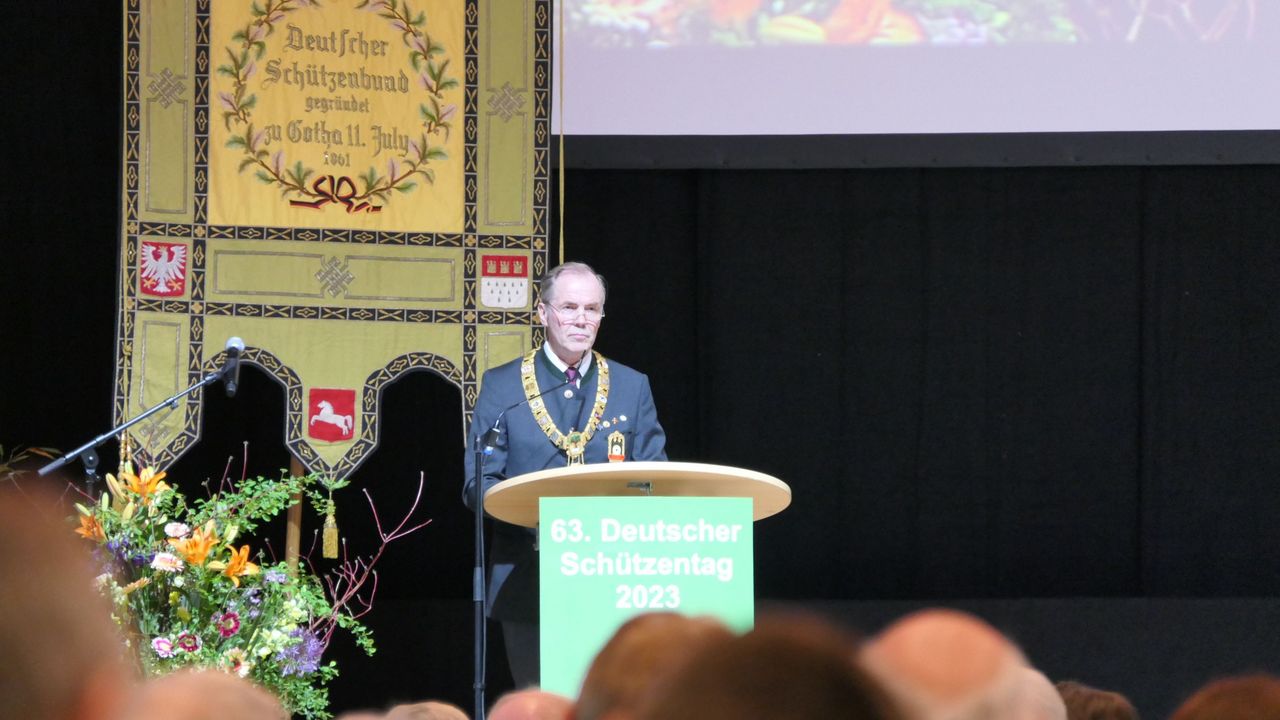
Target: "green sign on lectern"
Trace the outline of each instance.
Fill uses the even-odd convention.
[[[561,497],[540,499],[539,549],[540,561],[541,688],[575,698],[589,663],[610,635],[626,620],[643,612],[666,611],[717,617],[736,631],[745,631],[753,625],[754,607],[752,505],[751,498],[617,497]]]

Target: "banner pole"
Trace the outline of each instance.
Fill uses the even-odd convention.
[[[557,92],[560,102],[560,112],[558,118],[558,134],[559,142],[558,149],[559,161],[558,184],[559,226],[558,230],[559,238],[559,264],[563,264],[565,260],[565,189],[566,181],[564,117],[565,113],[564,90],[564,53],[565,39],[564,10],[565,2],[559,2],[559,32],[556,36],[557,40],[555,51],[555,57],[558,70],[557,76]]]
[[[290,573],[296,575],[300,556],[300,542],[302,518],[302,495],[298,493],[293,495],[292,502],[287,511],[287,521],[285,555]],[[299,477],[305,474],[306,470],[300,461],[290,454],[290,474],[294,477]]]

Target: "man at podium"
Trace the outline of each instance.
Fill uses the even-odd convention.
[[[541,281],[538,316],[545,329],[546,343],[517,359],[485,372],[474,412],[470,438],[477,438],[493,427],[500,431],[492,452],[483,463],[483,491],[510,477],[571,464],[666,460],[664,431],[659,423],[647,376],[592,350],[604,313],[606,290],[603,278],[585,263],[568,262],[550,270]],[[534,530],[497,521],[490,550],[486,608],[488,616],[502,623],[505,646],[517,688],[539,683],[538,569]],[[474,507],[474,454],[467,452],[464,499],[469,507]]]

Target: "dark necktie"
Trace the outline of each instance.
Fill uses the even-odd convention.
[[[565,371],[565,376],[567,381],[574,384],[576,387],[581,375],[576,366],[569,366]]]

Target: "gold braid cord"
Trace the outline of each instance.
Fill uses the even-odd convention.
[[[537,423],[552,443],[565,452],[568,466],[583,464],[585,447],[598,428],[604,413],[610,386],[608,364],[600,353],[593,352],[598,368],[597,394],[587,426],[581,431],[571,428],[567,435],[559,430],[548,413],[537,384],[535,362],[540,348],[536,348],[525,355],[521,365],[521,379],[528,404]]]

